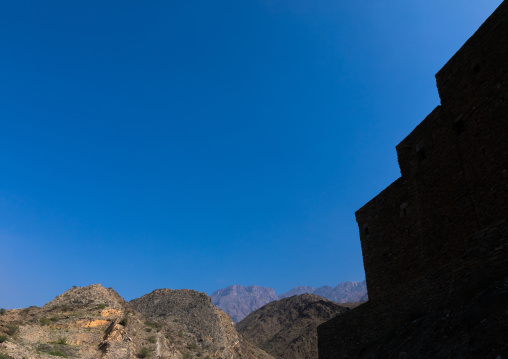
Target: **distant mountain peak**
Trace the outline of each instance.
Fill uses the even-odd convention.
[[[273,288],[256,285],[244,286],[238,284],[229,286],[223,289],[218,290],[211,295],[212,303],[230,315],[236,324],[253,311],[273,301],[304,294],[314,294],[337,303],[342,303],[361,302],[367,300],[367,289],[365,281],[355,282],[348,281],[339,283],[335,288],[327,285],[317,288],[310,286],[298,286],[278,296],[275,292]]]
[[[259,308],[270,302],[279,299],[273,288],[263,287],[256,285],[252,285],[245,287],[241,285],[233,285],[222,289],[218,290],[211,295],[212,303],[219,308],[223,310],[230,315],[235,323],[237,323],[254,310]]]

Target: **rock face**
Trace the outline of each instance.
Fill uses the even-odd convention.
[[[142,298],[135,302],[142,308],[147,308],[147,316],[136,311],[132,305],[121,298],[114,290],[105,288],[98,284],[80,288],[76,287],[67,291],[42,307],[0,311],[0,357],[19,359],[26,358],[53,358],[57,357],[117,359],[150,358],[183,359],[198,357],[211,358],[217,353],[211,350],[217,345],[224,345],[223,354],[230,354],[227,358],[272,358],[268,354],[241,341],[229,317],[212,306],[208,297],[201,293],[194,292],[190,295],[183,294],[178,297],[177,303],[171,307],[171,313],[164,317],[164,313],[159,311],[152,316],[149,308],[164,305],[164,295],[151,296],[159,302],[150,307]],[[187,306],[178,304],[185,301]]]
[[[270,302],[279,299],[272,288],[262,287],[256,285],[245,287],[238,285],[233,285],[226,288],[218,290],[211,295],[211,297],[213,304],[230,315],[235,323],[237,323],[247,316],[248,314]]]
[[[132,358],[145,351],[152,353],[156,346],[165,348],[159,351],[166,358],[180,358],[179,353],[173,345],[160,334],[148,333],[145,329],[145,318],[131,309],[133,308],[113,290],[105,288],[98,284],[81,288],[76,287],[67,291],[42,307],[32,307],[24,309],[10,310],[0,316],[0,335],[4,339],[0,346],[0,353],[4,352],[11,358],[51,358],[62,356],[73,358]]]
[[[152,321],[166,327],[170,338],[176,343],[181,337],[187,348],[192,350],[202,356],[229,358],[270,358],[270,356],[246,342],[239,336],[231,317],[214,306],[207,294],[189,290],[180,290],[160,289],[152,292],[130,302],[134,309],[144,315]]]
[[[83,306],[92,303],[102,303],[110,309],[114,308],[119,309],[128,308],[129,306],[125,300],[114,290],[105,288],[99,284],[96,284],[84,287],[75,287],[65,292],[43,306],[43,308],[70,306]]]
[[[318,296],[310,294],[303,294],[272,302],[250,314],[237,325],[238,330],[245,338],[277,358],[290,359],[318,359],[317,333],[316,329],[318,325],[336,316],[346,312],[350,309]]]

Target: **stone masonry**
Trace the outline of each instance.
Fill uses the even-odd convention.
[[[382,336],[384,332],[418,312],[434,310],[483,284],[508,275],[508,21],[508,2],[504,1],[493,14],[436,75],[441,103],[396,148],[402,176],[355,213],[358,222],[369,296],[369,302],[320,326],[319,331],[319,359],[358,357],[362,347]]]

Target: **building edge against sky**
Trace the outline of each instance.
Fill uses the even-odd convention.
[[[508,4],[505,0],[479,29],[436,75],[441,104],[396,147],[402,176],[356,212],[370,301],[348,313],[319,326],[319,359],[355,357],[361,348],[383,335],[386,331],[407,319],[412,313],[429,311],[459,298],[467,291],[508,275],[508,140],[508,46]]]

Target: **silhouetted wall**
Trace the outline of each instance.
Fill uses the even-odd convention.
[[[402,176],[355,213],[359,227],[369,298],[368,303],[319,327],[319,355],[320,359],[355,357],[360,349],[389,328],[418,311],[431,310],[455,298],[486,280],[508,275],[507,217],[508,209],[508,4],[504,1],[495,12],[436,75],[441,104],[396,147]]]

